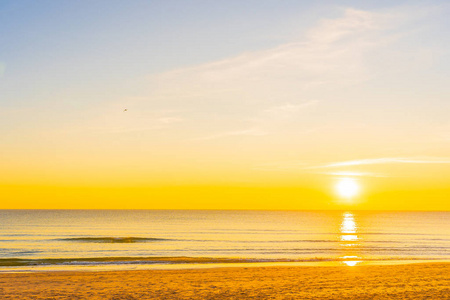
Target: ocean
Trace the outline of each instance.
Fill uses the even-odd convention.
[[[181,210],[0,210],[0,272],[11,272],[49,270],[104,270],[168,268],[188,268],[241,265],[337,265],[392,264],[431,261],[450,261],[450,212],[317,211],[235,211]]]

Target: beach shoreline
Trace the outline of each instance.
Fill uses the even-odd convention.
[[[387,299],[450,299],[450,263],[435,262],[391,265],[343,266],[282,266],[260,267],[233,267],[194,269],[156,270],[112,271],[65,271],[18,273],[0,273],[0,294],[3,299],[231,299]]]
[[[441,259],[428,260],[410,259],[399,259],[395,260],[389,259],[367,260],[356,258],[354,260],[346,259],[314,260],[301,260],[279,259],[271,260],[226,258],[194,257],[157,257],[140,259],[140,257],[130,258],[119,260],[113,257],[110,261],[108,258],[101,258],[106,263],[99,263],[100,258],[89,259],[90,258],[80,259],[56,259],[67,263],[48,264],[44,263],[47,259],[39,260],[19,260],[30,263],[22,265],[18,264],[8,266],[4,264],[0,266],[0,274],[9,273],[67,272],[95,272],[128,271],[159,270],[180,270],[199,269],[222,268],[250,268],[273,267],[327,267],[382,266],[413,264],[425,264],[450,263],[449,260]]]

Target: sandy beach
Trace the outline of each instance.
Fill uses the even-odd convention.
[[[450,299],[450,263],[418,264],[379,266],[331,267],[252,267],[175,270],[114,271],[102,272],[51,272],[29,273],[0,273],[0,294],[2,299]]]

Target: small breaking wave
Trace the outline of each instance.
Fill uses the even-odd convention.
[[[140,264],[196,264],[201,263],[205,264],[224,263],[240,263],[262,261],[291,261],[289,260],[260,260],[240,258],[220,258],[198,257],[94,257],[90,258],[55,258],[33,259],[5,258],[0,258],[0,266],[31,266],[54,265],[100,265]]]
[[[355,258],[349,257],[332,258],[324,257],[317,257],[305,259],[269,259],[235,258],[221,258],[199,257],[95,257],[91,258],[57,258],[35,259],[0,258],[0,267],[15,267],[38,266],[52,266],[56,265],[77,266],[123,265],[140,265],[163,264],[213,264],[258,263],[300,263],[304,262],[308,263],[315,262],[343,262],[356,260]],[[401,261],[405,260],[412,261],[420,259],[411,257],[412,258],[389,258],[371,259],[357,258],[358,261],[387,261],[394,260]],[[428,258],[426,259],[421,258],[420,260],[425,260],[430,261],[435,259]]]
[[[152,242],[163,241],[167,241],[170,239],[156,238],[134,237],[79,237],[75,238],[69,238],[59,239],[57,240],[66,241],[78,242],[93,243],[139,243]]]

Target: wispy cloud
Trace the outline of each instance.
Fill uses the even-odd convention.
[[[254,169],[258,170],[269,171],[285,171],[303,173],[310,173],[322,175],[337,176],[342,176],[365,177],[387,177],[381,173],[370,172],[350,170],[336,170],[332,171],[324,170],[313,170],[318,167],[312,167],[310,163],[301,161],[286,161],[284,162],[266,163],[255,166]]]
[[[182,109],[190,109],[193,115],[183,117],[195,120],[196,126],[203,128],[204,133],[194,132],[204,136],[196,139],[213,139],[229,136],[242,136],[269,135],[295,128],[299,129],[294,134],[300,134],[314,130],[317,125],[295,116],[307,108],[318,107],[326,110],[335,98],[336,92],[365,81],[374,75],[368,64],[368,59],[375,51],[396,39],[389,31],[399,22],[394,12],[371,12],[348,8],[340,10],[341,16],[337,18],[320,20],[312,27],[302,37],[270,49],[244,53],[238,56],[149,76],[148,105],[156,107],[176,107]],[[292,126],[284,126],[290,122]]]
[[[428,157],[422,158],[410,158],[388,157],[386,158],[378,158],[355,160],[337,162],[316,166],[312,166],[308,168],[310,169],[333,168],[344,167],[365,165],[384,164],[450,164],[450,158],[432,158]]]
[[[371,172],[348,171],[336,171],[334,172],[314,172],[314,174],[319,174],[333,176],[337,176],[356,177],[390,177],[392,176],[387,176],[379,173]]]
[[[450,164],[450,158],[446,157],[402,157],[386,157],[384,158],[377,158],[354,160],[346,161],[315,165],[304,161],[290,161],[271,163],[261,164],[254,167],[253,169],[269,171],[295,171],[301,173],[310,173],[322,175],[336,176],[373,177],[391,177],[396,175],[394,174],[385,174],[382,172],[372,172],[369,167],[375,165],[404,164]],[[362,171],[361,168],[365,166],[369,169]]]
[[[390,30],[401,22],[396,12],[388,11],[380,13],[347,8],[340,10],[340,17],[320,20],[301,37],[272,48],[259,51],[248,52],[229,58],[148,76],[140,99],[131,101],[130,114],[138,110],[140,115],[128,120],[121,117],[104,121],[105,116],[99,116],[96,124],[117,130],[149,130],[179,125],[183,121],[189,120],[183,133],[186,140],[210,140],[233,136],[274,136],[279,133],[297,138],[305,133],[310,133],[327,122],[326,116],[335,116],[334,112],[328,111],[319,116],[301,115],[304,111],[313,112],[316,108],[325,111],[336,105],[336,94],[345,89],[344,93],[348,93],[348,87],[365,81],[374,75],[368,64],[368,58],[398,37],[398,31],[393,35]],[[152,116],[152,111],[170,110],[175,108],[183,113]]]
[[[245,53],[238,56],[192,67],[179,69],[149,77],[152,86],[151,93],[152,101],[161,101],[183,105],[197,105],[204,107],[210,104],[226,103],[229,111],[245,109],[244,104],[252,105],[256,103],[269,104],[289,103],[294,106],[305,101],[305,92],[324,86],[343,86],[364,80],[367,76],[363,58],[368,50],[378,47],[388,40],[379,33],[390,26],[389,22],[391,15],[350,9],[345,9],[341,18],[322,20],[301,39],[287,43],[271,49]]]

